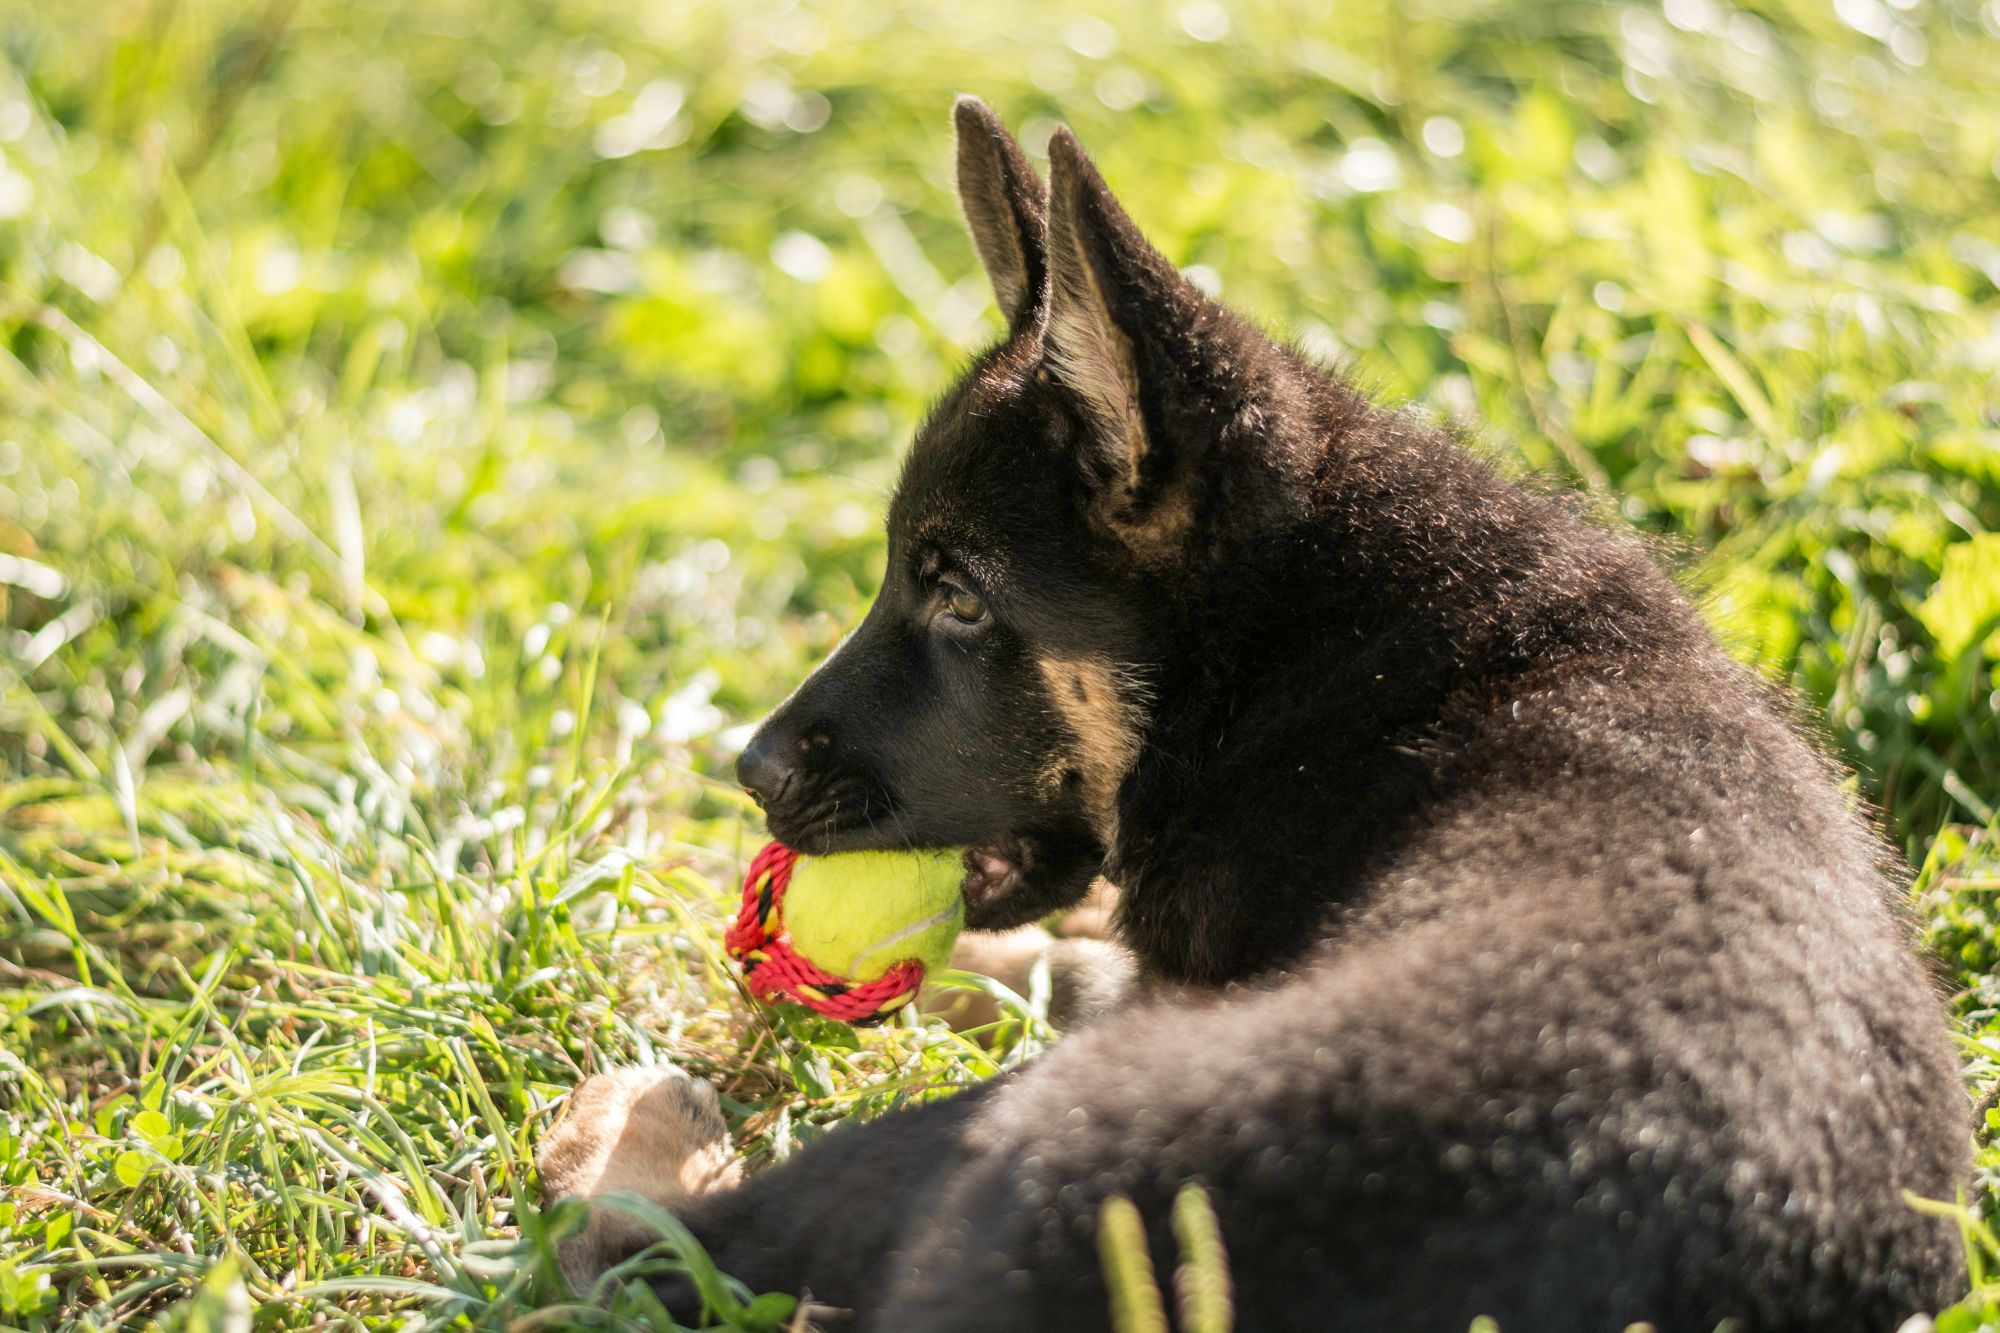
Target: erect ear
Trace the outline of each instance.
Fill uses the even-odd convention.
[[[1166,406],[1201,373],[1197,329],[1207,302],[1139,232],[1067,127],[1059,127],[1050,142],[1049,276],[1045,356],[1058,377],[1077,395],[1093,428],[1082,463],[1099,490],[1101,514],[1112,527],[1134,542],[1171,541],[1188,520],[1185,459],[1175,459],[1165,420],[1149,420],[1148,402]]]
[[[960,202],[982,262],[989,275],[1001,312],[1016,329],[1038,314],[1046,279],[1046,232],[1044,188],[1028,159],[995,113],[979,98],[964,94],[955,103],[954,117],[957,133],[957,173]]]

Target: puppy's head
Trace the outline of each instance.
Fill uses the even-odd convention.
[[[760,729],[739,761],[739,777],[764,806],[773,836],[809,852],[901,846],[968,846],[968,921],[986,929],[1020,924],[1079,900],[1117,841],[1119,787],[1147,744],[1159,672],[1190,599],[1201,599],[1214,523],[1234,529],[1286,500],[1284,452],[1266,425],[1288,359],[1194,288],[1140,235],[1066,128],[1051,141],[1048,189],[994,115],[975,99],[957,106],[960,200],[1011,331],[947,393],[917,436],[889,512],[888,559],[879,595],[860,626]]]

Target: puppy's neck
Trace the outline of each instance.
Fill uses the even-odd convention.
[[[1120,788],[1108,874],[1124,891],[1119,930],[1153,976],[1213,985],[1284,965],[1340,927],[1384,852],[1417,835],[1468,716],[1494,715],[1524,693],[1633,662],[1715,651],[1698,619],[1666,579],[1630,543],[1583,524],[1558,505],[1509,485],[1454,443],[1408,420],[1355,408],[1343,394],[1303,504],[1260,508],[1307,515],[1284,530],[1229,534],[1217,549],[1243,552],[1203,570],[1197,595],[1185,597],[1155,668],[1156,702],[1139,756]]]

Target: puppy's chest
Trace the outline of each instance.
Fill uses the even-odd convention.
[[[1324,880],[1310,884],[1289,881],[1280,874],[1267,878],[1258,867],[1166,854],[1142,863],[1124,861],[1124,878],[1112,877],[1122,893],[1115,926],[1119,938],[1134,954],[1146,979],[1163,984],[1213,986],[1244,981],[1287,966],[1325,942],[1330,921],[1326,895],[1340,890]]]
[[[1210,985],[1245,980],[1287,966],[1353,929],[1380,892],[1395,850],[1424,832],[1408,811],[1352,792],[1335,796],[1320,790],[1289,791],[1251,782],[1209,784],[1213,799],[1190,799],[1171,782],[1129,783],[1121,803],[1118,837],[1105,874],[1121,891],[1118,931],[1148,974],[1174,982]]]

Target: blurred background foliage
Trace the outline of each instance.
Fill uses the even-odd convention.
[[[1416,0],[1060,5],[817,0],[426,0],[0,0],[0,1135],[0,1309],[26,1319],[220,1318],[247,1292],[268,1324],[414,1306],[436,1321],[498,1320],[555,1290],[514,1194],[539,1117],[578,1070],[662,1051],[719,1081],[751,1155],[781,1156],[830,1121],[1016,1060],[1041,1038],[1030,1004],[984,1049],[913,1024],[863,1039],[747,1009],[715,964],[714,927],[755,822],[725,779],[732,745],[858,614],[877,577],[882,499],[924,404],[999,326],[954,209],[948,105],[960,90],[985,95],[1035,148],[1067,120],[1164,252],[1281,335],[1658,542],[1741,657],[1802,693],[1922,874],[1919,903],[1955,972],[1975,1082],[1995,1073],[1991,838],[2000,773],[2000,0]],[[1951,1316],[1968,1329],[1995,1313],[1980,1296]]]

